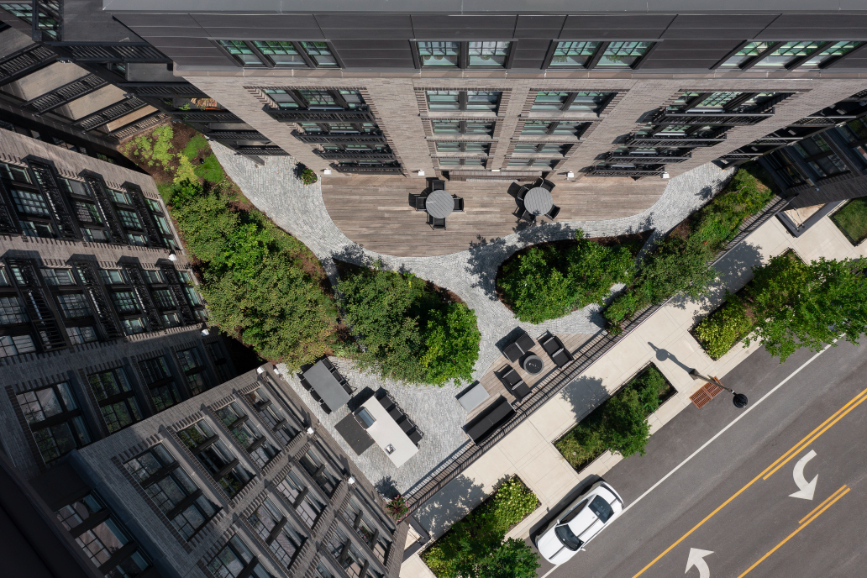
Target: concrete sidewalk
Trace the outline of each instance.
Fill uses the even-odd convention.
[[[415,513],[417,519],[437,537],[484,500],[501,480],[517,474],[539,498],[542,506],[508,533],[509,538],[527,539],[531,528],[556,504],[589,475],[601,476],[623,458],[607,452],[579,473],[572,469],[552,444],[582,419],[594,407],[650,363],[655,364],[678,392],[649,418],[652,433],[664,425],[691,403],[688,397],[704,384],[691,378],[687,370],[694,368],[704,375],[722,377],[761,346],[756,343],[747,348],[738,345],[716,362],[708,357],[689,332],[693,326],[722,302],[726,290],[733,292],[743,287],[752,277],[752,267],[791,249],[807,262],[820,258],[841,259],[867,256],[867,242],[855,248],[826,216],[799,238],[793,238],[776,218],[771,219],[750,235],[717,264],[721,279],[719,284],[705,301],[675,300],[661,308],[499,443]],[[434,576],[416,554],[404,563],[401,572],[403,578]]]

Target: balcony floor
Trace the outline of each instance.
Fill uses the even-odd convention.
[[[325,177],[322,181],[322,194],[329,216],[340,230],[353,241],[369,250],[393,256],[420,257],[443,255],[463,251],[483,239],[492,240],[514,233],[518,228],[517,203],[510,191],[518,188],[513,181],[480,181],[446,182],[446,192],[465,198],[465,212],[451,214],[447,220],[447,230],[434,231],[428,226],[426,213],[414,209],[414,198],[425,190],[426,182],[421,179],[392,176],[354,176],[350,177]],[[651,177],[637,181],[630,178],[585,177],[576,182],[556,184],[552,194],[554,204],[562,208],[555,223],[580,222],[615,219],[633,216],[652,206],[662,194],[668,181]],[[543,217],[540,222],[551,222]]]

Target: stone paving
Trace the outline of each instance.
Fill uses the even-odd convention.
[[[334,258],[362,266],[379,259],[386,268],[407,270],[455,293],[476,313],[482,338],[479,356],[473,374],[474,379],[481,377],[501,354],[500,347],[518,326],[536,338],[546,332],[594,334],[602,327],[597,306],[592,306],[543,324],[520,323],[496,297],[495,280],[498,266],[513,253],[529,245],[572,238],[577,228],[594,238],[655,230],[650,240],[664,234],[709,200],[725,183],[731,172],[709,163],[670,180],[660,200],[646,211],[631,217],[604,221],[552,223],[536,226],[490,242],[482,242],[466,251],[438,257],[395,257],[367,251],[346,237],[330,219],[322,197],[319,183],[305,187],[295,176],[295,161],[290,157],[266,157],[263,166],[212,141],[211,146],[228,175],[239,185],[248,199],[282,228],[306,244],[321,261],[332,283],[338,278]],[[466,438],[461,430],[465,415],[454,398],[456,391],[453,387],[419,389],[417,385],[387,384],[387,388],[427,434],[422,451],[397,472],[384,457],[366,456],[377,452],[374,447],[359,458],[359,464],[372,481],[392,483],[399,491],[405,491],[424,474],[461,446]],[[345,415],[346,410],[325,416],[315,403],[311,408],[338,439],[332,425]],[[380,378],[351,370],[346,377],[354,385],[384,381]],[[430,427],[421,421],[422,415],[432,418]],[[300,393],[307,394],[297,383]]]

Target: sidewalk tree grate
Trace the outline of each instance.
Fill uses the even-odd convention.
[[[693,394],[690,398],[694,405],[699,409],[703,408],[706,405],[724,389],[715,384],[707,381],[700,389]]]

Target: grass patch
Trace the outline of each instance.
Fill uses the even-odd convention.
[[[535,555],[525,543],[514,540],[504,543],[504,536],[511,528],[525,518],[539,506],[539,500],[516,476],[501,484],[490,498],[453,526],[441,537],[425,550],[421,557],[438,578],[453,578],[470,575],[483,576],[512,576],[516,578],[535,575],[536,566]],[[504,548],[513,548],[518,555],[512,558],[501,555]],[[511,561],[508,567],[512,572],[494,573],[495,569],[503,572],[503,562]],[[472,575],[467,569],[477,572]]]
[[[650,435],[647,417],[659,408],[662,403],[677,392],[654,365],[650,365],[637,376],[624,385],[617,393],[597,408],[554,444],[573,468],[579,471],[607,450],[619,453],[625,457],[638,453],[644,456],[644,449]]]
[[[630,283],[635,263],[635,258],[643,243],[642,237],[637,235],[622,238],[602,239],[584,239],[582,231],[577,231],[575,240],[533,246],[518,252],[500,266],[497,277],[497,291],[504,304],[513,311],[519,320],[534,323],[557,318],[594,303],[602,304],[615,283]]]
[[[709,264],[710,260],[735,237],[744,221],[759,212],[774,196],[768,176],[757,164],[747,164],[738,170],[723,191],[704,207],[678,226],[647,255],[641,261],[633,281],[602,313],[609,322],[609,329],[615,332],[619,331],[622,323],[647,306],[658,304],[680,292],[698,300],[716,280],[717,273]]]
[[[853,245],[857,245],[867,238],[867,198],[862,197],[853,199],[848,202],[841,208],[831,216],[831,220],[841,231]]]

